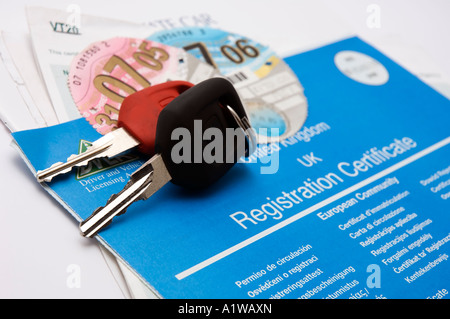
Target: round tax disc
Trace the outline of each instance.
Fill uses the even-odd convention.
[[[118,116],[121,104],[127,96],[146,87],[173,80],[183,80],[195,84],[211,77],[221,75],[218,71],[208,64],[199,60],[182,49],[148,40],[118,37],[92,44],[75,57],[71,65],[68,80],[69,89],[80,112],[99,133],[106,134],[117,127]]]
[[[307,117],[307,101],[299,80],[287,64],[271,49],[246,37],[217,29],[205,27],[184,27],[160,31],[150,35],[148,39],[184,49],[198,58],[217,68],[235,87],[241,98],[252,125],[256,131],[259,143],[274,142],[279,141],[292,135],[300,129]]]

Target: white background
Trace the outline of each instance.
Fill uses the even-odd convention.
[[[222,28],[251,37],[270,46],[281,54],[293,52],[331,40],[347,30],[355,33],[412,71],[422,71],[429,66],[444,74],[450,74],[450,18],[450,0],[385,0],[381,1],[353,0],[327,0],[317,1],[281,0],[271,1],[252,0],[202,1],[198,0],[182,1],[115,1],[75,1],[17,1],[0,3],[0,30],[20,34],[27,32],[24,5],[36,5],[65,10],[71,4],[77,4],[83,13],[139,22],[151,22],[203,13],[210,14]],[[127,294],[120,288],[102,257],[96,242],[81,237],[78,232],[78,226],[74,219],[41,188],[16,151],[10,145],[11,140],[8,129],[0,124],[0,259],[0,298],[124,298]],[[371,13],[367,11],[373,3],[380,9],[379,24],[376,28],[367,23]],[[70,281],[73,271],[72,264],[79,270],[79,287],[71,287]],[[416,48],[427,54],[418,56]],[[0,90],[5,90],[7,86],[0,82]],[[178,23],[176,19],[168,22]],[[0,101],[0,108],[5,101]]]

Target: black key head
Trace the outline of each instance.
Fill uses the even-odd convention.
[[[204,81],[185,91],[165,107],[161,112],[158,119],[156,134],[156,152],[161,155],[172,178],[172,182],[178,185],[191,188],[206,187],[220,178],[238,161],[241,156],[249,156],[256,143],[254,134],[239,96],[231,83],[224,78],[213,78]]]

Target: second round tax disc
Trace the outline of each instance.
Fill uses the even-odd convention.
[[[303,88],[295,74],[285,62],[270,48],[246,37],[217,29],[205,27],[184,27],[156,32],[148,37],[149,40],[155,41],[184,49],[198,58],[214,67],[234,85],[242,100],[250,121],[257,134],[259,143],[276,142],[291,136],[301,128],[307,118],[307,100],[303,92]]]

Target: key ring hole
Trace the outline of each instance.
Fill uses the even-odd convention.
[[[246,152],[245,157],[248,157],[255,151],[257,143],[256,140],[256,136],[255,131],[251,126],[247,117],[240,118],[239,116],[234,109],[227,104],[226,107],[238,125],[243,131],[246,137],[248,147],[247,148]]]

